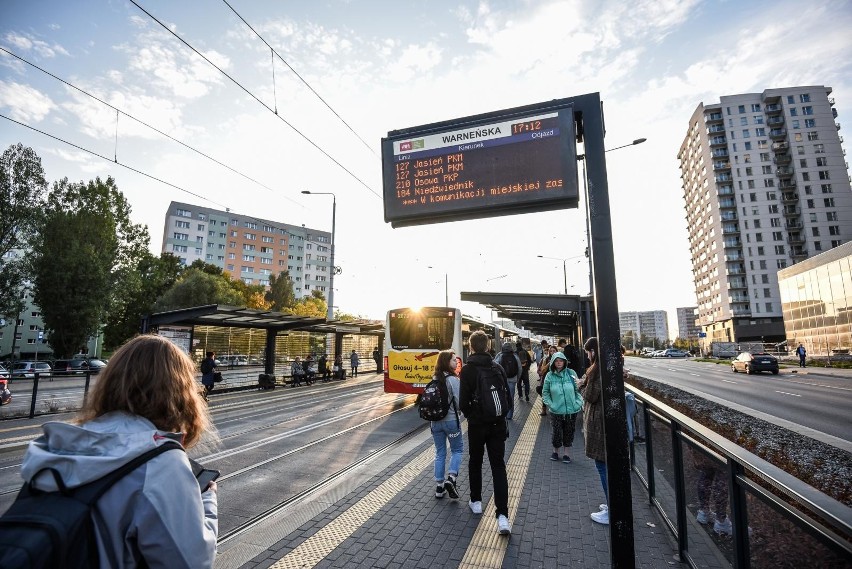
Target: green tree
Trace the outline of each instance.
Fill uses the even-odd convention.
[[[320,290],[312,290],[310,296],[304,297],[298,300],[292,310],[293,314],[303,316],[308,316],[322,318],[326,317],[327,313],[327,303],[324,296]]]
[[[265,298],[270,304],[270,309],[278,312],[291,310],[296,301],[293,282],[288,271],[284,271],[277,275],[270,275],[270,282],[269,289],[265,294]]]
[[[220,276],[224,274],[224,272],[222,268],[212,264],[207,263],[200,259],[196,259],[187,269],[197,269],[208,274],[215,276]]]
[[[13,249],[27,249],[30,240],[37,232],[43,208],[42,204],[47,188],[47,184],[39,156],[30,148],[19,143],[9,147],[0,158],[0,316],[15,317],[23,307],[21,293],[24,287],[26,271],[23,266],[24,258],[7,256]]]
[[[116,348],[139,331],[140,323],[143,316],[151,313],[157,300],[174,284],[185,269],[178,257],[170,253],[163,253],[159,258],[147,251],[139,261],[134,271],[130,274],[131,278],[127,280],[125,294],[119,299],[108,317],[104,330],[104,343],[106,348],[111,350]]]
[[[226,275],[214,276],[196,268],[188,268],[183,274],[155,303],[153,311],[158,312],[212,304],[220,304],[236,306],[244,306],[244,297],[232,287],[230,278]]]
[[[243,298],[242,304],[248,308],[265,310],[269,309],[271,303],[265,299],[266,287],[263,285],[250,285],[238,279],[229,279],[232,288]]]
[[[145,226],[130,221],[130,206],[112,178],[96,180],[73,183],[65,179],[56,182],[47,198],[39,234],[32,241],[31,262],[34,290],[34,302],[39,305],[51,345],[58,356],[68,356],[85,344],[86,340],[110,319],[113,307],[122,305],[122,300],[131,286],[139,260],[148,254],[149,237]]]

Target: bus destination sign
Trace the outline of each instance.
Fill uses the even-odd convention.
[[[512,110],[393,132],[382,141],[383,181],[385,220],[395,227],[532,212],[548,208],[568,208],[577,206],[579,194],[577,181],[576,148],[573,108],[570,104],[560,106],[549,103],[522,108],[524,113]]]

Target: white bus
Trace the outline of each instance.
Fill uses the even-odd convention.
[[[498,352],[503,341],[518,341],[517,333],[501,326],[485,323],[461,313],[460,309],[449,307],[425,307],[421,308],[405,307],[388,311],[385,326],[384,359],[384,391],[388,393],[406,393],[419,394],[432,378],[438,353],[442,350],[451,349],[463,360],[467,357],[467,340],[472,332],[482,330],[491,338],[493,349]],[[495,337],[501,340],[494,342]]]

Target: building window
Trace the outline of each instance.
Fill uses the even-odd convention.
[[[248,222],[247,220],[244,224],[245,227],[249,229],[254,229],[255,231],[258,227],[257,223],[253,222]]]
[[[816,237],[820,236],[820,234],[819,227],[812,227],[812,236]]]
[[[256,246],[251,244],[243,244],[243,250],[248,251],[254,251],[256,248]]]
[[[824,144],[820,143],[818,143],[813,145],[814,151],[814,153],[819,154],[825,153]]]
[[[180,233],[175,232],[173,235],[173,239],[178,240],[189,240],[189,236],[188,234]]]
[[[765,180],[764,178],[764,186],[767,187],[774,187],[774,179],[770,178],[766,178]]]
[[[800,94],[800,101],[801,103],[805,103],[810,102],[810,95],[806,93],[804,94]]]
[[[796,119],[797,120],[792,120],[791,123],[793,129],[799,129],[800,127],[800,121]]]
[[[775,241],[783,241],[783,237],[782,232],[778,231],[772,233],[774,242]]]
[[[185,229],[189,229],[190,227],[190,222],[186,221],[175,220],[175,227],[178,228]]]
[[[192,217],[192,212],[188,210],[181,209],[177,209],[176,211],[176,215],[178,216],[185,217]]]
[[[837,221],[837,212],[826,212],[826,220],[829,221]]]
[[[236,257],[235,253],[228,253],[228,259],[234,260]]]
[[[786,260],[780,259],[778,259],[776,263],[777,268],[780,269],[786,268],[787,265]]]
[[[837,247],[841,245],[841,241],[839,240],[832,240],[831,242],[831,246],[832,248]]]
[[[244,273],[252,273],[253,271],[253,267],[249,266],[241,266],[241,272]]]
[[[798,132],[794,134],[794,141],[797,142],[801,142],[803,139],[802,134]],[[801,153],[805,153],[803,147]]]
[[[839,236],[840,234],[840,226],[839,226],[831,225],[833,226],[829,226],[829,235],[835,236]]]
[[[763,167],[762,165],[762,173],[765,174],[772,174],[772,166],[768,165],[764,165]]]
[[[744,143],[744,150],[752,150],[752,143],[749,141]],[[736,144],[734,144],[734,151],[736,151]]]
[[[821,186],[821,190],[823,194],[828,194],[832,193],[832,185],[830,184],[822,184]]]
[[[755,129],[756,137],[766,136],[765,132],[765,128],[761,127]]]
[[[749,138],[750,136],[750,131],[747,129],[743,129],[742,132],[742,137],[745,138]]]
[[[749,125],[748,124],[748,118],[746,117],[741,117],[740,121],[740,125],[743,126]]]
[[[811,106],[803,106],[802,109],[802,115],[813,115],[813,107]]]
[[[815,128],[815,119],[805,119],[804,124],[805,128]]]
[[[760,112],[761,108],[760,104],[752,104],[751,107],[751,111],[754,112]]]
[[[806,202],[807,208],[812,209],[814,208],[814,200],[812,199],[807,199]]]
[[[773,310],[773,304],[770,302],[766,302],[765,304],[766,312],[772,312]]]
[[[246,262],[254,262],[255,260],[255,256],[251,255],[243,255],[242,260]]]
[[[785,253],[785,249],[784,245],[776,245],[775,248],[775,254],[780,255],[784,255]]]
[[[197,229],[199,231],[205,231],[205,224],[198,224]]]
[[[763,241],[763,237],[762,233],[756,233],[755,236],[755,241],[757,242],[761,242]]]
[[[788,110],[790,110],[790,116],[798,116],[798,112],[796,107],[792,107]]]
[[[816,131],[808,131],[807,136],[807,140],[810,141],[814,141],[819,139],[818,132]]]
[[[250,240],[256,240],[256,234],[250,233],[246,233],[245,235],[245,239]]]
[[[187,246],[185,245],[173,245],[173,250],[174,252],[185,253],[187,252]]]
[[[771,227],[781,227],[781,222],[780,218],[771,218],[770,221]]]
[[[236,248],[236,242],[234,241],[230,241],[229,244],[229,248]]]
[[[794,104],[795,102],[794,98],[792,95],[788,95],[787,98],[787,103],[790,104]]]
[[[829,171],[825,170],[822,170],[818,172],[819,179],[822,180],[828,180],[830,179],[830,175]]]
[[[739,105],[738,107],[738,111],[741,115],[742,114],[746,112],[745,105]]]
[[[756,193],[750,193],[749,196],[751,202],[756,202],[757,200]]]
[[[779,211],[779,206],[776,204],[770,204],[768,207],[769,214],[770,213],[778,213]]]
[[[270,236],[262,236],[262,242],[267,243],[272,243],[274,242],[274,238]]]
[[[764,119],[762,115],[755,115],[753,118],[753,123],[757,125],[764,124]]]
[[[764,284],[768,284],[769,282],[769,278],[767,274],[762,274],[761,277],[761,283]],[[762,269],[766,269],[766,261],[761,261],[761,267]]]

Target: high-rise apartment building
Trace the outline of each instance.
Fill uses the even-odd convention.
[[[655,339],[662,344],[667,343],[669,339],[667,313],[661,310],[655,311],[627,312],[619,312],[620,326],[621,335],[625,335],[628,331],[632,331],[634,337],[638,340],[644,336],[648,339]]]
[[[678,329],[678,337],[684,339],[698,339],[701,328],[696,324],[697,316],[697,307],[694,306],[690,307],[680,307],[676,309],[677,313]]]
[[[327,232],[184,203],[171,202],[165,216],[162,252],[174,253],[185,265],[200,260],[219,267],[248,284],[269,285],[269,275],[277,275],[286,270],[292,278],[297,299],[309,295],[314,290],[320,290],[327,298],[330,273],[330,257],[331,233]]]
[[[830,88],[824,86],[801,86],[720,97],[720,104],[697,105],[678,155],[680,166],[700,326],[707,335],[706,341],[781,341],[785,336],[777,274],[779,270],[852,240],[852,192]]]

